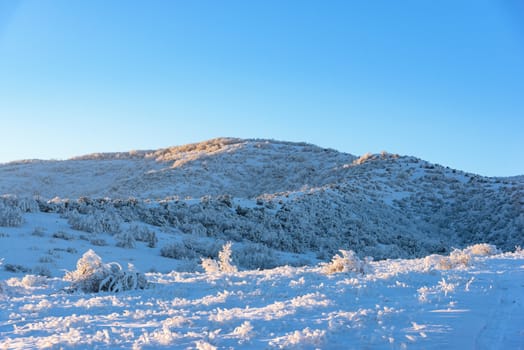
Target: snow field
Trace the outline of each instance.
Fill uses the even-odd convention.
[[[240,348],[253,349],[282,348],[313,349],[318,348],[341,349],[353,348],[396,349],[420,348],[431,349],[447,348],[452,349],[522,349],[524,345],[524,252],[489,255],[471,255],[467,263],[444,269],[428,263],[428,259],[367,261],[367,273],[341,272],[326,274],[324,266],[294,267],[284,266],[269,270],[204,273],[147,273],[146,278],[153,285],[148,289],[115,293],[66,293],[65,288],[70,284],[63,279],[28,276],[10,278],[2,282],[0,314],[0,348],[11,349],[44,348],[131,348],[221,349]]]

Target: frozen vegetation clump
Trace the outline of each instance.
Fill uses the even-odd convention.
[[[76,230],[92,233],[98,233],[102,232],[113,233],[117,233],[121,232],[121,228],[122,218],[114,211],[109,208],[105,210],[96,210],[90,213],[84,214],[80,214],[78,211],[74,210],[66,214],[68,218],[68,222],[71,227]]]
[[[75,291],[80,290],[86,293],[107,292],[118,292],[139,289],[144,289],[149,285],[144,275],[135,271],[124,271],[120,265],[114,262],[106,264],[102,262],[102,260],[93,250],[89,250],[77,261],[77,268],[75,271],[67,272],[65,276],[65,280],[70,281],[71,285],[70,290]]]
[[[52,274],[50,269],[47,267],[42,265],[38,265],[33,268],[32,269],[31,271],[34,275],[46,277],[51,277]]]
[[[468,247],[464,249],[464,253],[465,252],[471,255],[486,256],[492,255],[496,254],[500,252],[495,245],[493,245],[485,243],[480,243]]]
[[[323,264],[323,271],[327,274],[331,274],[343,272],[354,272],[358,273],[363,274],[367,272],[369,263],[371,258],[367,257],[363,260],[359,259],[354,251],[350,250],[340,250],[341,255],[337,254],[333,257],[331,262]]]
[[[21,281],[22,285],[29,288],[33,287],[37,287],[41,286],[45,284],[47,280],[46,276],[40,275],[34,275],[30,274],[24,276]]]
[[[180,242],[176,241],[165,246],[161,248],[160,252],[161,256],[173,259],[191,259],[196,258],[195,252],[187,247],[184,242]]]
[[[132,235],[135,240],[141,242],[145,242],[149,248],[155,248],[157,244],[158,240],[155,231],[152,230],[144,226],[138,225],[134,225],[130,226],[129,231]]]
[[[26,213],[32,213],[39,212],[39,207],[38,203],[35,199],[26,197],[24,196],[20,197],[13,195],[2,195],[0,198],[0,202],[5,206],[14,208],[18,208],[21,212]]]
[[[424,262],[427,269],[448,270],[465,268],[470,266],[472,261],[475,256],[487,256],[496,254],[500,252],[494,245],[483,243],[472,245],[464,249],[455,249],[447,256],[443,256],[434,254],[424,258]]]
[[[15,206],[11,206],[7,205],[2,201],[0,201],[0,226],[7,227],[13,227],[20,226],[23,222],[23,213],[21,209]]]
[[[201,264],[206,273],[210,274],[223,273],[234,273],[238,271],[237,267],[232,264],[231,253],[232,255],[232,243],[228,241],[222,248],[218,255],[218,261],[210,258],[202,258]]]
[[[136,244],[136,242],[135,237],[133,233],[129,231],[128,231],[120,233],[116,237],[116,241],[117,239],[116,246],[118,247],[131,249],[129,248],[135,248]]]
[[[273,268],[279,265],[278,259],[275,255],[273,250],[269,248],[262,244],[252,243],[248,243],[233,252],[233,256],[238,265],[244,268],[251,269],[266,269]]]

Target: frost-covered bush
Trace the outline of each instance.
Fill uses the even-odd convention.
[[[201,265],[204,270],[207,274],[216,274],[221,272],[220,267],[217,261],[213,259],[209,258],[202,258],[201,263]]]
[[[46,276],[40,275],[27,275],[22,278],[21,283],[26,287],[38,287],[44,284],[47,280]]]
[[[254,244],[247,244],[244,246],[237,249],[233,252],[233,256],[238,265],[244,268],[251,269],[266,269],[273,268],[279,265],[279,262],[276,257],[273,250],[265,246],[265,245],[253,243]]]
[[[88,241],[93,245],[98,246],[107,246],[108,244],[106,240],[105,239],[97,238],[93,238]]]
[[[41,265],[37,265],[31,269],[31,271],[34,275],[47,277],[51,277],[51,271],[48,267]]]
[[[19,209],[23,212],[39,212],[39,207],[38,203],[35,199],[26,197],[21,197],[10,195],[2,195],[0,198],[0,203],[1,203],[8,207],[15,207]]]
[[[432,264],[438,269],[443,270],[448,270],[457,268],[461,268],[470,266],[473,256],[484,256],[491,255],[495,254],[499,252],[496,246],[488,244],[482,243],[473,245],[461,250],[459,249],[454,249],[448,257],[440,257],[436,262],[436,264]],[[428,261],[429,257],[426,257],[426,265],[433,265]]]
[[[23,222],[23,214],[22,210],[18,207],[5,204],[3,201],[0,201],[0,226],[9,227],[13,227],[20,226]]]
[[[459,249],[455,249],[447,256],[443,256],[434,254],[424,258],[424,264],[426,270],[436,269],[441,270],[447,270],[466,267],[470,266],[474,256],[484,256],[496,254],[500,251],[493,245],[482,243],[473,245],[461,250]]]
[[[191,259],[196,258],[196,254],[194,250],[189,249],[183,242],[177,242],[173,242],[161,248],[160,252],[161,256],[174,259]]]
[[[4,270],[8,272],[19,273],[19,272],[26,273],[30,272],[30,269],[24,266],[17,264],[12,264],[8,263],[4,265]]]
[[[499,253],[499,250],[495,247],[497,246],[485,243],[479,243],[481,244],[476,244],[468,247],[464,249],[464,252],[469,254],[472,255],[487,256]]]
[[[95,210],[93,213],[81,214],[74,210],[67,214],[69,224],[73,229],[86,232],[95,233],[105,232],[110,233],[117,233],[121,232],[121,227],[122,219],[114,210]]]
[[[54,233],[53,233],[52,237],[54,238],[66,240],[73,240],[75,237],[72,235],[66,232],[62,231],[58,231]]]
[[[181,241],[176,241],[162,247],[160,252],[162,256],[175,259],[195,259],[199,257],[211,257],[217,255],[221,248],[222,240],[204,240],[193,237],[186,237]]]
[[[222,240],[204,240],[189,236],[190,237],[185,237],[182,241],[185,247],[195,253],[197,257],[212,257],[217,256],[222,247],[224,243]]]
[[[325,263],[322,265],[324,273],[331,274],[341,272],[354,272],[363,274],[367,272],[369,263],[371,259],[366,257],[363,261],[358,257],[354,251],[350,250],[348,251],[344,250],[340,250],[341,255],[337,254],[333,257],[331,263]]]
[[[232,252],[231,248],[233,243],[227,242],[222,248],[218,255],[218,261],[208,258],[202,258],[201,264],[206,273],[211,274],[220,273],[232,273],[237,272],[237,267],[232,264],[231,256]]]
[[[145,275],[134,271],[124,271],[120,265],[114,262],[106,264],[103,263],[101,258],[92,250],[88,250],[77,262],[77,269],[71,272],[67,272],[64,279],[71,282],[71,290],[75,291],[80,290],[87,293],[99,292],[103,291],[116,292],[138,289],[145,289],[148,285]]]
[[[466,267],[470,265],[471,255],[463,251],[464,250],[454,249],[448,257],[442,257],[438,263],[437,268],[441,270],[448,270],[460,267]]]
[[[133,233],[128,231],[121,233],[116,236],[116,241],[117,239],[116,246],[118,247],[131,249],[129,248],[135,248],[136,244],[135,237]]]
[[[374,158],[375,156],[371,153],[368,152],[353,161],[353,164],[359,165],[364,163],[369,160]]]
[[[137,225],[133,225],[129,227],[129,232],[131,232],[133,236],[136,241],[145,242],[149,248],[155,248],[157,244],[158,240],[155,231],[148,228],[144,226]]]
[[[219,253],[219,266],[221,271],[226,273],[230,273],[237,272],[237,267],[233,265],[232,264],[232,257],[231,259],[232,249],[231,250],[232,244],[233,243],[229,242],[224,245],[222,249]]]
[[[17,199],[17,205],[23,212],[34,213],[39,212],[39,206],[38,202],[34,199],[32,198],[22,197]]]

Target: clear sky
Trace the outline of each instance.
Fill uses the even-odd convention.
[[[491,176],[524,175],[524,2],[519,0],[425,1],[309,1],[263,0],[216,1],[138,1],[0,0],[0,162],[29,158],[58,159],[94,152],[160,148],[224,136],[304,141],[358,155],[382,150],[415,156],[450,167]]]

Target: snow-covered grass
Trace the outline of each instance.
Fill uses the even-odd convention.
[[[362,348],[383,349],[436,348],[457,349],[520,349],[524,343],[524,255],[521,250],[514,253],[479,255],[463,250],[471,258],[467,267],[462,266],[445,270],[426,268],[425,259],[368,261],[366,274],[347,270],[327,275],[321,265],[297,268],[285,266],[269,270],[238,271],[221,274],[171,272],[145,274],[151,288],[117,292],[86,293],[79,289],[73,292],[67,290],[68,280],[63,277],[46,278],[28,275],[8,278],[2,282],[0,313],[0,349],[52,348],[219,349],[269,349]]]

